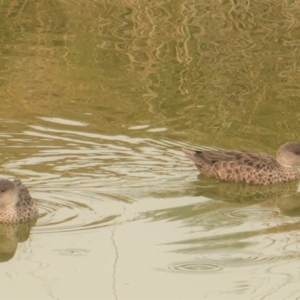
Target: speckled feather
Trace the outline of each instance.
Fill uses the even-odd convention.
[[[19,223],[23,223],[31,220],[37,217],[38,213],[38,210],[34,200],[31,197],[27,188],[22,184],[20,180],[14,180],[14,182],[7,180],[0,180],[0,223],[14,224]],[[6,197],[11,200],[11,205],[3,205],[2,200]],[[12,199],[17,197],[16,204],[14,199]]]
[[[218,150],[192,151],[184,149],[183,150],[187,157],[193,161],[200,172],[208,177],[212,177],[231,182],[245,182],[251,184],[264,185],[276,183],[281,183],[299,179],[300,175],[298,169],[293,165],[282,165],[274,158],[266,154],[247,151],[236,151]],[[296,143],[287,143],[278,150],[278,154],[287,156],[289,151],[291,150],[295,164],[300,162],[300,144]]]

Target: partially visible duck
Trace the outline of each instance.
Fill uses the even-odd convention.
[[[13,181],[2,179],[0,181],[0,223],[12,224],[23,223],[31,220],[37,217],[38,213],[38,210],[34,200],[31,197],[27,188],[23,185],[21,181],[17,179]]]
[[[300,178],[300,173],[296,166],[300,166],[300,143],[294,142],[288,142],[280,147],[277,152],[276,159],[267,154],[248,151],[228,150],[200,150],[193,151],[185,149],[182,149],[186,156],[193,161],[196,166],[201,173],[208,177],[212,177],[231,182],[245,182],[250,184],[265,185],[286,182],[296,180]]]

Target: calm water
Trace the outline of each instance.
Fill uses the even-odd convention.
[[[279,145],[290,140],[299,140],[300,54],[300,4],[296,1],[100,1],[72,0],[60,1],[4,1],[0,2],[0,60],[0,109],[1,178],[19,177],[28,187],[39,205],[40,217],[32,226],[0,227],[1,299],[300,299],[300,198],[298,182],[278,186],[260,187],[224,183],[198,176],[197,170],[180,151],[181,145],[250,149],[274,154]]]

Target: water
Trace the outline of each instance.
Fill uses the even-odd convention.
[[[180,146],[198,146],[248,149],[267,152],[273,155],[283,142],[299,140],[299,56],[298,44],[300,7],[296,1],[171,1],[50,1],[2,1],[0,8],[1,69],[0,74],[0,131],[1,159],[0,174],[2,178],[20,178],[37,202],[40,214],[36,223],[23,226],[0,226],[1,299],[296,299],[300,298],[299,281],[300,202],[298,182],[262,187],[225,183],[199,176],[195,167],[182,154]]]

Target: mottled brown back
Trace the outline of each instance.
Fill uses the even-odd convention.
[[[189,158],[193,161],[200,172],[209,177],[215,177],[222,180],[233,182],[246,182],[252,184],[256,184],[265,185],[275,183],[280,183],[289,181],[299,179],[299,173],[296,167],[284,167],[278,164],[276,160],[267,154],[261,153],[255,153],[247,151],[226,151],[222,150],[206,151],[191,151],[183,149],[188,158]]]
[[[16,179],[18,180],[14,180],[14,183],[19,187],[18,196],[19,199],[17,203],[17,208],[18,222],[25,222],[34,218],[38,216],[38,210],[34,200],[32,198],[27,188],[22,184],[20,180]]]
[[[31,197],[27,188],[22,184],[20,180],[14,180],[14,183],[7,180],[0,180],[2,186],[7,186],[7,190],[15,190],[15,193],[17,193],[17,203],[9,205],[0,205],[0,223],[11,224],[23,223],[32,220],[38,216],[38,210],[34,200]],[[3,187],[2,192],[7,192]]]

